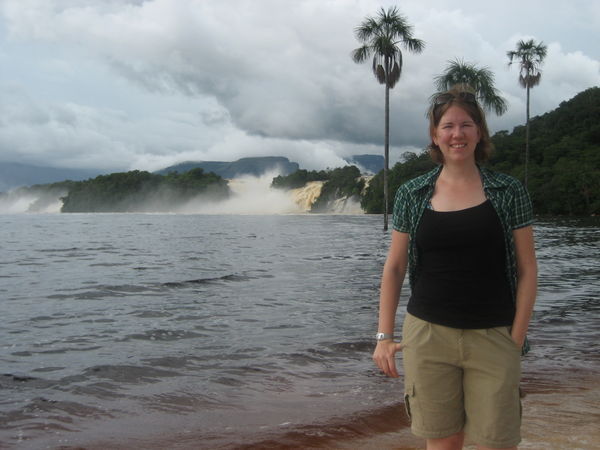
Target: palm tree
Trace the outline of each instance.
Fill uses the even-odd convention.
[[[540,68],[547,53],[547,47],[542,42],[536,43],[533,38],[527,41],[521,40],[516,44],[516,50],[508,51],[507,55],[509,59],[509,66],[518,61],[520,67],[519,84],[526,89],[526,129],[525,174],[524,184],[527,188],[528,174],[529,146],[529,127],[530,105],[530,89],[540,83],[541,77],[541,72]]]
[[[486,109],[494,112],[499,116],[503,114],[507,111],[507,104],[505,99],[499,95],[498,91],[494,86],[494,75],[488,67],[478,68],[475,64],[467,63],[461,60],[457,59],[449,62],[443,74],[435,77],[435,81],[436,89],[441,92],[446,91],[457,85],[467,87],[474,91],[480,104]]]
[[[389,199],[388,186],[389,154],[389,90],[395,86],[401,75],[403,62],[400,46],[412,52],[419,53],[423,50],[425,45],[424,41],[413,37],[412,28],[407,21],[399,12],[397,7],[390,7],[387,11],[382,7],[376,18],[368,17],[355,29],[356,37],[362,46],[352,51],[352,58],[357,63],[363,63],[373,55],[372,70],[378,82],[385,85],[385,127],[384,150],[384,231],[388,230],[388,217]]]

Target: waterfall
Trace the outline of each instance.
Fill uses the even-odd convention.
[[[314,182],[309,182],[303,187],[290,190],[293,199],[295,203],[299,206],[301,210],[305,212],[309,212],[314,202],[316,201],[320,194],[324,183],[323,181],[312,181]]]
[[[254,214],[261,215],[296,214],[305,212],[294,200],[289,191],[272,188],[271,181],[278,174],[274,172],[264,174],[258,177],[246,175],[228,180],[231,191],[231,197],[225,200],[209,201],[201,195],[189,202],[183,207],[177,209],[176,212],[180,212],[196,214]]]
[[[271,187],[271,182],[278,173],[266,173],[259,177],[249,176],[243,176],[228,180],[231,191],[231,198],[217,201],[201,194],[185,203],[168,205],[157,205],[156,211],[191,214],[304,214],[310,212],[313,205],[321,194],[325,181],[313,181],[300,188],[284,190]],[[67,192],[43,189],[43,187],[37,190],[31,189],[19,189],[6,193],[0,193],[0,213],[19,213],[30,212],[59,213],[63,202],[60,198]],[[329,201],[322,212],[326,214],[363,214],[358,197],[342,197]],[[140,211],[154,211],[150,205],[136,209]],[[371,180],[367,177],[366,182]],[[149,197],[148,202],[153,200]]]
[[[325,181],[314,181],[307,183],[304,187],[291,190],[292,197],[295,203],[305,212],[310,212],[312,206],[319,197],[321,193]],[[355,196],[344,196],[328,202],[325,213],[338,214],[363,214],[364,212],[360,204],[360,199]],[[362,192],[366,192],[366,188],[373,177],[371,176],[362,176],[365,181],[365,187]]]
[[[342,197],[335,200],[330,204],[329,209],[332,214],[364,214],[359,200],[354,196],[350,197]]]

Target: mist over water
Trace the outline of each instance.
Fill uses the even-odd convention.
[[[230,198],[219,202],[208,202],[201,196],[176,209],[177,213],[194,214],[231,214],[252,215],[295,214],[307,212],[295,200],[293,195],[288,191],[271,188],[272,179],[277,176],[278,172],[270,172],[257,177],[248,175],[229,180],[229,185],[232,194]]]
[[[47,194],[39,193],[25,193],[21,192],[17,189],[4,194],[0,196],[0,214],[38,213],[59,213],[62,206],[62,202],[58,195],[53,195],[50,199]]]

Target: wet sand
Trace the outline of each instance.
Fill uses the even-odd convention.
[[[600,371],[587,371],[578,370],[567,373],[561,369],[557,368],[543,373],[525,373],[522,384],[526,395],[522,401],[524,414],[522,425],[522,441],[519,446],[520,449],[568,450],[591,450],[600,449]],[[412,450],[425,448],[423,440],[414,438],[408,429],[404,429],[368,438],[351,440],[347,442],[339,442],[329,448],[377,450]],[[465,449],[472,450],[477,447],[468,441]]]

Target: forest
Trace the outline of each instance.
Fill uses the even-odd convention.
[[[230,193],[227,181],[211,172],[205,174],[202,168],[195,168],[184,173],[172,172],[166,175],[160,175],[138,170],[99,176],[90,180],[75,182],[71,182],[67,195],[62,198],[63,204],[61,212],[116,212],[173,211],[173,206],[187,202],[200,195],[204,196],[208,201],[216,201],[228,198]]]
[[[570,100],[561,103],[557,109],[530,120],[530,154],[527,186],[537,215],[598,215],[600,211],[600,87],[594,87],[581,92]],[[512,132],[500,131],[491,137],[495,150],[486,166],[493,170],[509,174],[523,181],[524,177],[524,158],[525,126],[517,126]],[[393,194],[401,184],[432,169],[434,165],[426,150],[419,154],[405,153],[402,160],[389,171],[389,189]],[[380,171],[371,181],[360,203],[366,213],[383,213],[383,175]],[[390,212],[393,205],[394,196],[390,195]]]

